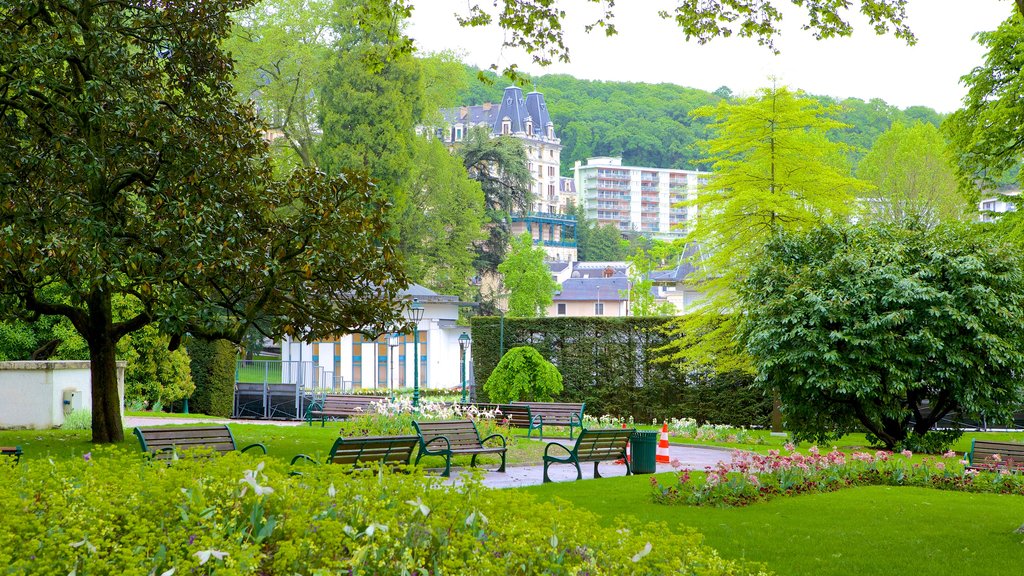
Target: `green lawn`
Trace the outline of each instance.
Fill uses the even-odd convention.
[[[618,515],[632,515],[645,520],[666,522],[671,528],[693,527],[705,535],[707,542],[725,557],[764,562],[780,576],[864,576],[881,575],[904,576],[1016,576],[1024,572],[1024,536],[1012,532],[1024,522],[1024,497],[959,493],[919,488],[869,487],[844,490],[833,493],[783,498],[744,508],[712,508],[658,505],[649,501],[649,476],[641,476],[544,485],[522,489],[542,499],[563,499],[597,514],[608,524]]]

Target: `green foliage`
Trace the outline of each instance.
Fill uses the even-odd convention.
[[[537,503],[531,496],[512,490],[485,490],[473,479],[452,487],[419,473],[394,473],[387,469],[355,471],[343,466],[308,466],[300,477],[289,476],[286,464],[235,453],[219,457],[185,458],[166,464],[114,449],[95,449],[89,459],[24,461],[20,466],[0,462],[9,481],[0,484],[0,510],[4,511],[5,530],[0,531],[0,562],[15,573],[34,573],[41,566],[60,574],[130,573],[135,574],[189,573],[222,575],[359,573],[516,574],[638,574],[699,573],[706,576],[742,576],[762,573],[756,566],[722,559],[693,532],[673,533],[664,525],[650,525],[626,518],[604,526],[592,514],[562,505]]]
[[[769,243],[761,262],[752,268],[741,289],[741,343],[752,357],[762,388],[779,390],[788,429],[801,437],[824,440],[835,434],[862,427],[891,448],[914,432],[922,436],[950,411],[986,416],[990,422],[1005,421],[1024,394],[1024,333],[1018,319],[1024,311],[1024,273],[1019,254],[999,240],[978,235],[974,226],[942,225],[933,229],[876,224],[868,226],[831,225],[804,234],[782,234]]]
[[[500,317],[477,317],[472,320],[473,352],[476,382],[486,382],[500,360],[501,338],[503,332],[505,350],[518,346],[531,346],[556,366],[563,377],[563,390],[558,401],[587,403],[586,414],[632,417],[637,421],[665,420],[676,417],[688,417],[719,424],[742,426],[766,426],[771,409],[770,399],[751,387],[751,377],[743,374],[717,374],[696,370],[687,370],[669,363],[656,362],[669,339],[663,331],[667,318],[635,318],[562,317],[531,319],[504,318],[504,330]],[[486,388],[480,387],[480,401],[490,401]]]
[[[558,369],[531,346],[518,346],[508,350],[486,380],[484,390],[491,402],[504,403],[519,401],[531,401],[550,402],[563,390],[562,377]]]
[[[579,261],[620,261],[626,258],[628,243],[624,240],[618,229],[612,225],[599,225],[588,217],[582,204],[573,207],[572,211],[576,218],[576,235]]]
[[[387,200],[361,175],[336,171],[334,180],[312,170],[293,171],[287,181],[275,181],[262,126],[250,106],[240,104],[232,87],[233,65],[219,43],[230,33],[232,11],[245,8],[248,2],[115,3],[85,0],[70,10],[60,1],[11,4],[0,13],[0,111],[5,119],[0,126],[0,275],[0,315],[27,317],[41,315],[66,317],[89,345],[92,375],[94,441],[117,442],[123,435],[116,379],[116,346],[123,337],[153,323],[176,341],[186,334],[240,339],[253,323],[263,323],[270,337],[290,333],[300,339],[361,329],[380,330],[398,320],[397,294],[406,283],[386,227]],[[117,319],[115,299],[124,297],[138,312]]]
[[[934,225],[941,221],[965,220],[977,217],[972,206],[957,188],[956,178],[948,158],[945,141],[937,128],[931,124],[916,123],[909,126],[896,122],[890,129],[877,138],[874,145],[858,166],[857,175],[873,185],[874,189],[864,193],[867,200],[867,218],[893,222],[916,219],[926,225]]]
[[[92,415],[91,410],[83,409],[78,409],[71,412],[65,416],[64,421],[61,427],[64,430],[90,430],[92,425]]]
[[[197,413],[228,418],[233,415],[236,360],[236,348],[227,340],[206,340],[198,338],[192,338],[188,341],[187,346],[191,362],[191,374],[196,387],[190,399],[190,410]]]
[[[504,287],[509,291],[508,306],[508,317],[541,317],[546,315],[547,307],[553,303],[553,296],[557,286],[545,262],[546,257],[543,248],[535,247],[528,231],[513,239],[510,252],[504,262],[498,266],[498,272],[502,274]]]
[[[683,204],[700,207],[701,216],[687,233],[685,243],[702,247],[691,257],[696,270],[693,276],[708,297],[701,308],[677,321],[671,359],[679,362],[710,365],[722,371],[749,370],[748,359],[735,348],[733,311],[739,309],[734,295],[737,283],[760,258],[764,242],[783,231],[806,230],[823,221],[850,214],[855,192],[864,185],[848,175],[842,146],[828,141],[826,133],[845,126],[829,117],[832,110],[805,96],[783,87],[761,89],[756,96],[740,101],[722,102],[716,107],[697,110],[693,114],[712,118],[714,137],[705,144],[708,160],[713,163],[713,174],[694,199]]]
[[[675,314],[675,306],[668,302],[656,303],[654,294],[652,293],[653,283],[649,274],[655,270],[655,263],[644,248],[639,247],[628,260],[631,265],[629,274],[630,288],[628,294],[625,294],[629,300],[630,312],[633,316],[663,316]]]

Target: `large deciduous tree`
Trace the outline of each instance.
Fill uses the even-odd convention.
[[[88,343],[92,374],[94,442],[115,442],[123,439],[116,380],[116,344],[125,336],[153,323],[172,337],[172,348],[184,333],[237,340],[257,321],[271,337],[289,332],[301,338],[350,331],[377,332],[399,320],[397,293],[406,283],[386,234],[386,203],[364,178],[345,173],[332,180],[312,171],[298,171],[286,182],[273,181],[263,129],[249,106],[240,105],[232,88],[232,64],[219,45],[230,29],[230,12],[247,7],[246,1],[179,0],[132,2],[27,0],[6,4],[0,19],[0,313],[34,319],[42,315],[65,316]],[[116,297],[130,302],[129,314],[120,317],[112,305]]]
[[[913,219],[928,225],[936,225],[941,221],[965,220],[974,211],[967,199],[958,189],[955,175],[946,150],[946,144],[939,130],[932,124],[918,123],[908,126],[897,122],[887,131],[878,137],[870,151],[861,161],[857,169],[858,176],[873,185],[874,189],[866,192],[866,210],[869,217],[886,221],[897,222]]]
[[[914,223],[907,227],[877,222],[870,225],[829,225],[805,234],[783,233],[770,240],[761,258],[740,285],[740,341],[753,360],[760,386],[780,392],[787,428],[801,437],[823,441],[834,435],[863,428],[889,447],[897,446],[912,432],[922,437],[950,412],[985,416],[989,422],[1003,422],[1020,402],[1024,391],[1024,331],[1019,320],[1024,312],[1024,268],[1019,251],[964,224],[944,224],[932,229]]]
[[[693,262],[698,269],[693,275],[707,295],[703,308],[676,321],[673,359],[689,363],[712,365],[722,370],[749,369],[742,354],[736,354],[733,339],[736,285],[759,259],[765,242],[782,231],[804,231],[832,218],[848,215],[854,205],[854,193],[864,185],[850,176],[841,145],[829,141],[825,133],[845,126],[829,117],[831,110],[784,87],[772,87],[742,101],[723,101],[715,107],[700,109],[694,113],[713,117],[713,138],[706,143],[707,158],[713,165],[711,178],[687,204],[700,210],[684,241],[701,249],[694,251]]]
[[[542,317],[546,315],[546,307],[551,305],[557,284],[551,276],[550,270],[545,263],[545,253],[542,248],[534,246],[530,234],[525,232],[519,236],[512,239],[511,248],[505,261],[497,268],[503,279],[503,283],[508,292],[508,316],[513,317]]]

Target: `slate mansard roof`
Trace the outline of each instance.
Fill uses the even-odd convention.
[[[552,123],[543,94],[535,91],[524,95],[520,87],[510,86],[505,89],[500,103],[445,109],[441,111],[448,124],[462,123],[468,125],[488,124],[494,134],[502,134],[502,122],[507,118],[511,124],[510,133],[527,133],[526,126],[527,119],[532,120],[534,134],[539,135],[546,134],[547,126]]]

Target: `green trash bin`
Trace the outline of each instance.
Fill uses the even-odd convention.
[[[656,472],[656,454],[659,435],[658,431],[638,431],[633,433],[631,440],[631,450],[632,472],[636,474],[650,474]]]

